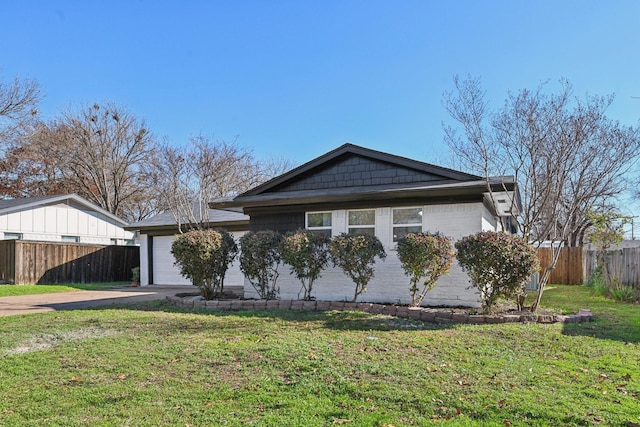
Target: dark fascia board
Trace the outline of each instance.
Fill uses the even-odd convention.
[[[381,161],[390,163],[425,172],[440,175],[446,178],[457,181],[473,181],[481,179],[481,177],[415,160],[363,147],[348,143],[341,146],[318,157],[308,162],[239,195],[238,197],[252,196],[261,194],[281,184],[322,165],[336,158],[345,154],[355,154]]]
[[[42,197],[25,198],[23,203],[16,203],[9,207],[0,210],[0,214],[4,214],[22,210],[32,208],[68,201],[73,201],[84,207],[99,213],[111,219],[119,224],[124,228],[127,224],[123,219],[98,206],[75,194],[67,194],[65,195],[46,196]]]
[[[241,207],[245,208],[319,204],[356,202],[363,201],[387,201],[421,197],[427,200],[431,198],[480,195],[487,191],[487,181],[482,180],[467,182],[453,182],[425,185],[401,185],[366,187],[356,187],[337,189],[303,191],[283,192],[237,197],[231,201],[219,200],[210,203],[211,209],[227,209]],[[491,184],[492,189],[497,191],[506,188],[511,190],[515,189],[515,184],[504,179]]]

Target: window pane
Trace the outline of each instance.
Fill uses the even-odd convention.
[[[332,225],[331,220],[332,215],[331,212],[324,212],[320,213],[307,213],[307,227],[329,227]]]
[[[349,225],[375,225],[375,210],[360,210],[358,211],[349,211]]]
[[[22,239],[22,233],[17,233],[5,232],[4,234],[4,238],[8,240],[21,239]]]
[[[418,233],[422,232],[422,227],[420,226],[410,226],[408,227],[393,227],[393,241],[396,242],[407,235],[407,234],[414,233]]]
[[[330,238],[331,238],[332,230],[330,229],[319,229],[317,230],[312,230],[313,233],[323,234],[324,235]]]
[[[348,234],[353,235],[367,235],[374,236],[375,232],[374,228],[349,228],[349,230]]]
[[[403,208],[401,209],[393,209],[393,224],[422,224],[422,208]]]

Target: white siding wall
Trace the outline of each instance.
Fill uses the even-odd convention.
[[[385,246],[387,257],[385,261],[377,261],[375,269],[375,277],[368,286],[368,290],[357,301],[377,302],[404,303],[410,302],[408,277],[403,272],[392,241],[391,207],[376,208],[376,234]],[[433,232],[439,231],[455,241],[465,236],[479,231],[492,229],[491,216],[482,203],[454,204],[423,206],[423,230]],[[469,278],[455,262],[450,273],[439,280],[435,288],[429,294],[423,305],[438,306],[479,306],[479,293],[469,288]],[[329,267],[314,285],[313,295],[319,300],[345,300],[349,301],[353,298],[354,286],[341,270]],[[278,283],[280,288],[280,299],[297,299],[301,286],[299,281],[289,273],[290,268],[283,266]],[[346,231],[346,211],[334,211],[332,217],[332,231],[334,235]],[[245,279],[245,297],[258,298],[257,294],[250,282]]]
[[[155,285],[191,285],[190,281],[181,275],[178,267],[174,265],[175,260],[170,251],[176,236],[155,236],[153,239],[153,280]],[[147,256],[148,251],[147,240],[147,235],[142,234],[140,238],[141,244],[140,254],[141,264],[141,285],[149,285],[149,280]],[[224,283],[225,286],[243,286],[244,278],[240,270],[238,257],[228,269]],[[236,241],[246,232],[231,232],[232,235]]]
[[[17,233],[22,233],[24,240],[61,241],[61,235],[78,236],[81,243],[106,244],[111,244],[111,239],[133,240],[133,233],[125,230],[109,218],[98,213],[90,211],[86,211],[64,204],[52,206],[44,206],[11,213],[0,216],[0,232]],[[0,233],[0,238],[4,237]]]

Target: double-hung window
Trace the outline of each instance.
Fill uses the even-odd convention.
[[[348,233],[358,235],[368,235],[375,236],[375,209],[370,209],[368,210],[352,210],[348,211]]]
[[[418,207],[416,208],[395,208],[392,210],[393,230],[393,242],[396,242],[405,236],[410,233],[417,233],[422,232],[422,217],[423,213],[422,208]]]
[[[306,214],[306,228],[309,230],[316,231],[331,237],[332,233],[332,212],[310,212]]]

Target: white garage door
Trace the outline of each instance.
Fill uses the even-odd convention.
[[[175,240],[175,236],[155,236],[153,239],[153,276],[154,284],[159,285],[191,285],[190,281],[181,276],[178,267],[174,266],[174,259],[170,251],[172,242]],[[226,274],[224,286],[244,286],[244,277],[240,271],[238,258],[234,262],[229,268]],[[236,241],[245,233],[242,232],[234,232],[232,234]]]
[[[161,285],[189,285],[192,283],[180,274],[178,267],[174,266],[174,259],[170,251],[171,249],[171,245],[176,238],[173,236],[155,236],[153,239],[153,278],[154,284]]]

